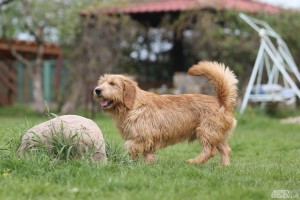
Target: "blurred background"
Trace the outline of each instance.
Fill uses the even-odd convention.
[[[240,103],[245,91],[257,54],[260,43],[260,39],[257,33],[239,17],[239,13],[243,12],[253,17],[265,20],[282,38],[286,42],[297,65],[300,66],[300,3],[296,1],[267,0],[263,1],[245,0],[144,0],[140,1],[86,0],[0,0],[0,109],[5,110],[6,107],[24,105],[33,109],[39,113],[45,113],[48,107],[57,113],[66,114],[73,113],[80,108],[88,115],[93,116],[97,110],[97,106],[92,99],[92,92],[100,75],[107,73],[120,73],[132,76],[139,84],[142,89],[149,90],[160,94],[167,93],[211,93],[211,88],[205,80],[191,78],[185,73],[190,66],[201,60],[214,60],[225,63],[235,72],[239,80]]]

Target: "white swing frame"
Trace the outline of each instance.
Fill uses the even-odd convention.
[[[276,32],[264,21],[248,16],[244,13],[240,13],[239,16],[256,31],[257,31],[260,37],[260,45],[256,59],[250,78],[243,100],[241,106],[240,111],[241,115],[245,110],[249,101],[256,102],[284,102],[288,104],[295,102],[297,95],[300,99],[300,91],[299,89],[289,74],[288,71],[294,74],[296,78],[300,83],[300,74],[293,58],[286,44]],[[285,96],[280,93],[273,93],[263,94],[259,93],[259,89],[262,85],[262,77],[264,69],[264,65],[265,66],[268,78],[268,82],[266,85],[270,86],[274,85],[278,85],[279,74],[281,74],[283,78],[284,88],[287,89],[292,89],[295,95]],[[274,45],[270,38],[274,38],[277,43],[277,49]],[[256,79],[256,86],[254,84]]]

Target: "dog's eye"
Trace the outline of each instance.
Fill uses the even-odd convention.
[[[113,82],[109,82],[110,85],[113,86],[116,84]]]

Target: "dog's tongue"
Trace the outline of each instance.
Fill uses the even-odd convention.
[[[104,107],[108,105],[109,101],[101,101],[100,104],[101,107]]]

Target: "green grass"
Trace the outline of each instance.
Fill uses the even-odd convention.
[[[230,140],[232,150],[231,167],[219,167],[219,155],[212,159],[208,163],[201,166],[187,165],[184,160],[195,157],[200,151],[198,142],[192,144],[182,143],[160,150],[157,155],[159,161],[155,164],[149,165],[141,161],[131,162],[122,162],[122,154],[121,159],[114,157],[106,164],[98,164],[92,163],[88,160],[73,160],[67,161],[53,160],[49,156],[42,154],[35,156],[19,158],[15,155],[15,149],[20,140],[20,134],[33,125],[48,119],[47,117],[40,117],[33,114],[27,117],[21,116],[7,116],[0,111],[0,145],[8,150],[0,150],[0,200],[13,199],[153,199],[262,199],[270,199],[273,190],[296,190],[300,192],[300,125],[289,125],[281,124],[278,119],[269,118],[258,112],[249,112],[243,116],[238,116],[238,126]],[[107,142],[111,144],[110,153],[115,156],[122,153],[122,147],[123,143],[117,130],[108,116],[98,115],[95,121],[101,128]]]

